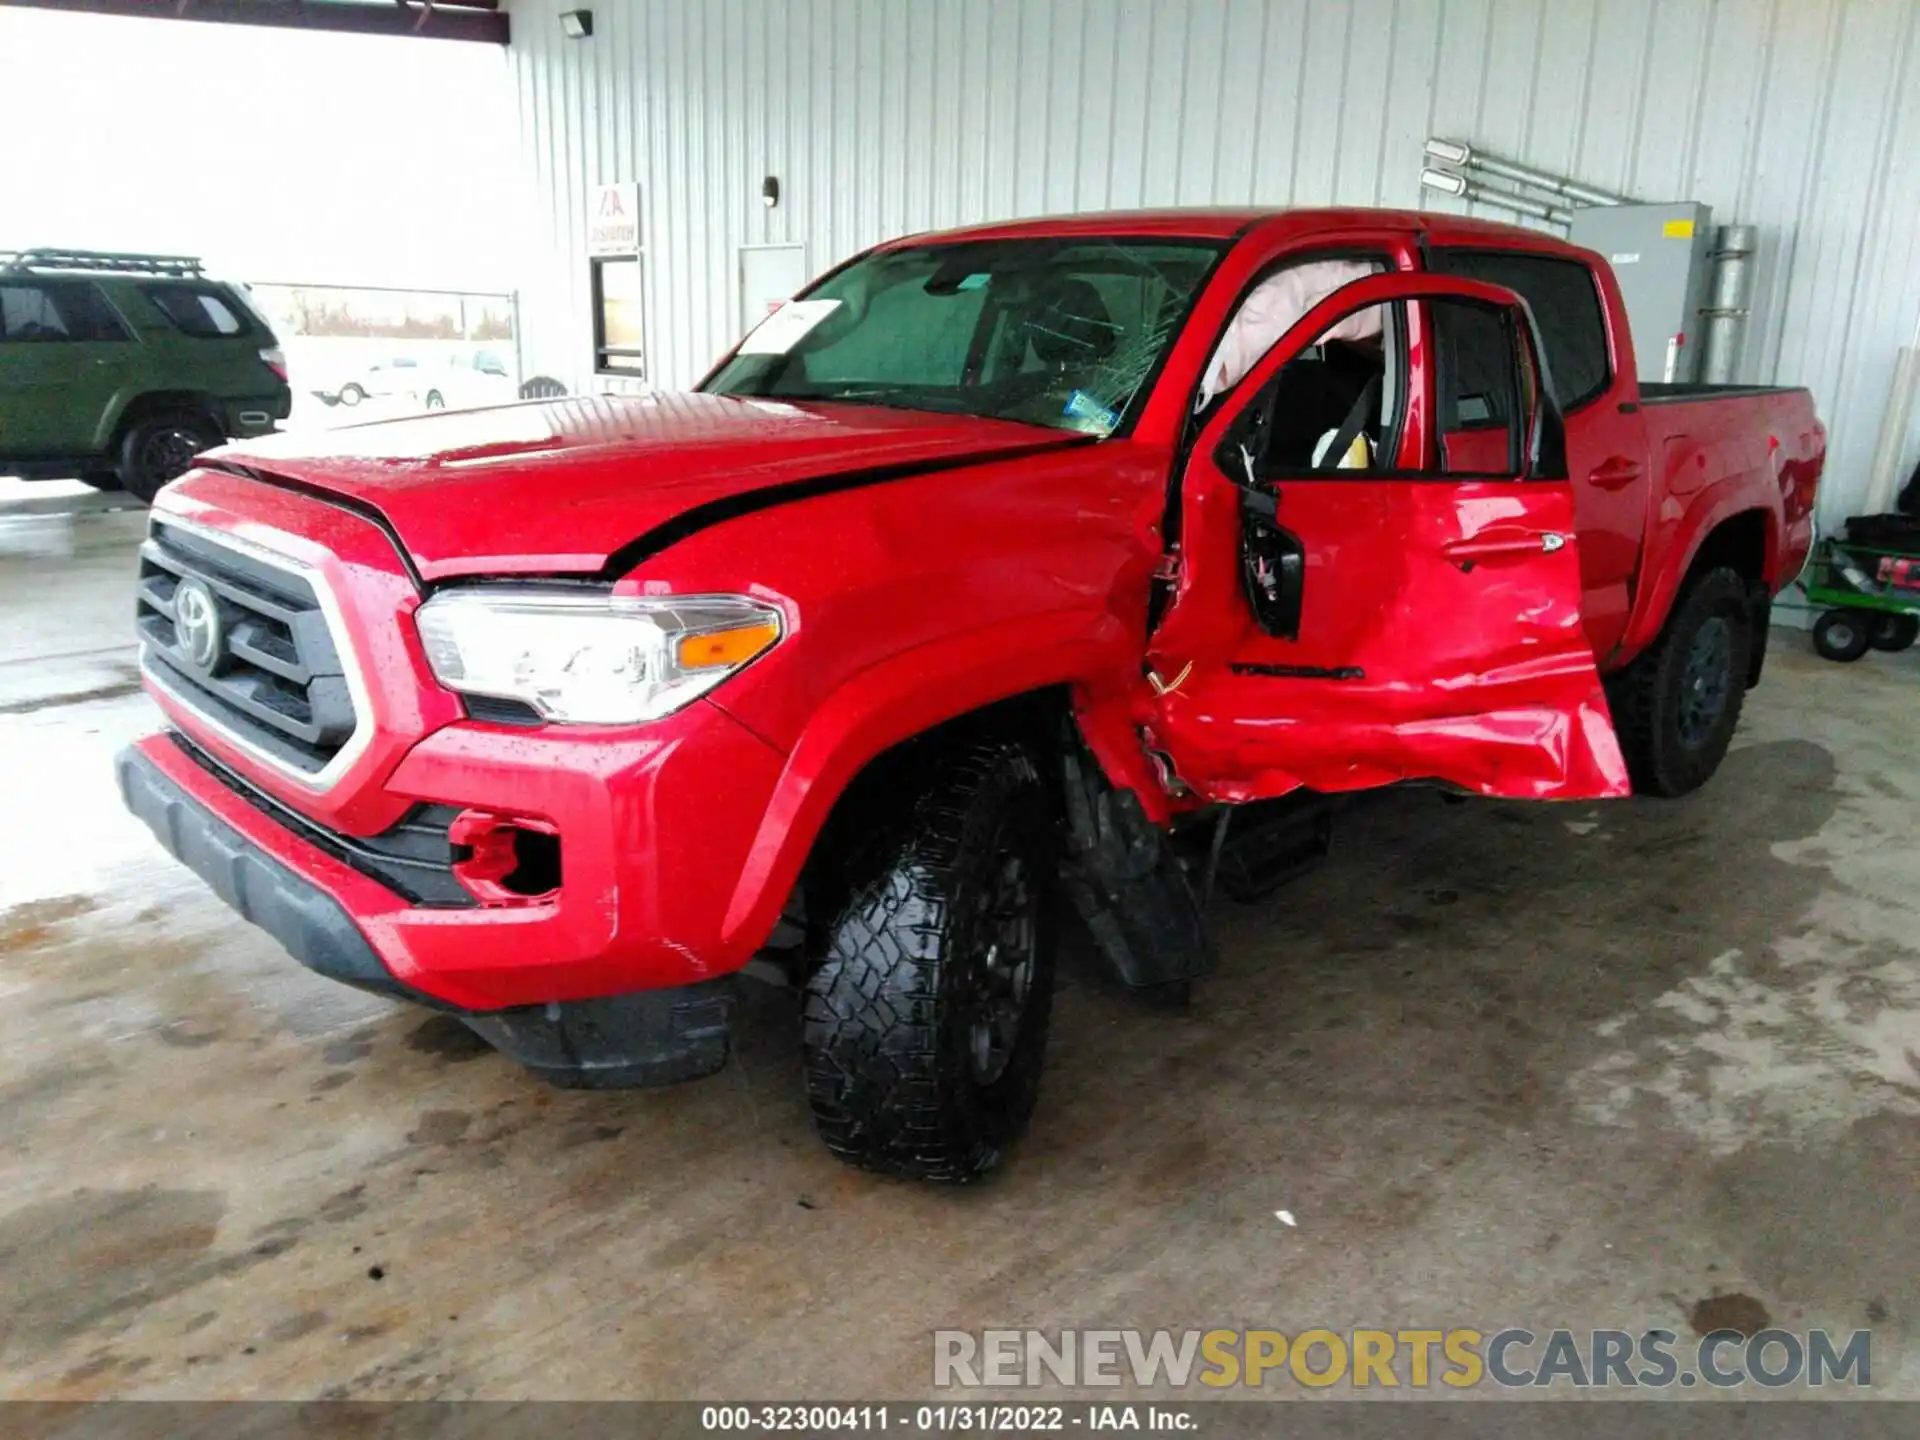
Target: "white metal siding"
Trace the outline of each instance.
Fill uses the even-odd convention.
[[[523,132],[537,174],[547,261],[525,287],[529,361],[578,389],[612,388],[591,376],[584,232],[590,185],[629,179],[642,183],[652,382],[687,385],[738,335],[737,248],[745,243],[802,242],[815,272],[886,236],[991,218],[1137,205],[1216,203],[1417,205],[1421,141],[1438,133],[1646,200],[1696,199],[1760,228],[1761,245],[1741,378],[1810,384],[1832,433],[1827,520],[1846,514],[1862,493],[1896,352],[1920,317],[1920,12],[1913,0],[596,0],[591,39],[565,39],[554,0],[513,0],[513,53]],[[780,177],[779,208],[761,206],[760,180]]]

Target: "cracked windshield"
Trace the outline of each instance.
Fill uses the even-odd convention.
[[[1161,362],[1220,248],[1195,242],[1102,241],[981,241],[897,249],[863,258],[767,317],[704,388],[720,394],[880,405],[1010,420],[1099,435],[1117,430]]]

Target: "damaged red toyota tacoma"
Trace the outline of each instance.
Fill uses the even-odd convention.
[[[721,1067],[743,970],[797,987],[809,1101],[826,1145],[856,1165],[965,1182],[996,1164],[1035,1107],[1053,987],[1049,892],[1064,890],[1122,983],[1175,997],[1210,966],[1203,896],[1257,896],[1325,845],[1331,796],[1405,781],[1535,801],[1684,795],[1713,775],[1763,665],[1770,603],[1808,552],[1825,435],[1805,390],[1640,384],[1618,286],[1602,258],[1534,232],[1437,215],[1354,210],[1150,212],[1000,224],[885,243],[838,268],[754,329],[690,394],[563,399],[227,445],[160,493],[139,561],[138,621],[145,681],[168,726],[119,757],[125,803],[226,900],[321,975],[445,1011],[559,1085],[606,1087],[688,1080]]]

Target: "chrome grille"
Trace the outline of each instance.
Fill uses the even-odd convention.
[[[143,645],[143,666],[161,687],[247,747],[299,775],[318,776],[348,743],[359,721],[346,672],[315,585],[302,570],[173,522],[155,519],[140,552],[137,625]],[[190,633],[182,633],[182,586],[194,591]]]

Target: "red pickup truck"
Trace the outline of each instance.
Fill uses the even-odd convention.
[[[1257,894],[1324,841],[1328,795],[1405,781],[1538,800],[1684,794],[1713,774],[1763,663],[1770,601],[1805,558],[1825,436],[1804,390],[1639,385],[1617,284],[1601,258],[1537,233],[1431,214],[1302,210],[1145,212],[1001,224],[889,242],[851,260],[764,321],[691,394],[554,400],[226,446],[160,494],[140,556],[138,622],[146,683],[169,725],[119,758],[124,798],[173,852],[308,966],[335,979],[452,1012],[499,1048],[558,1084],[604,1087],[687,1079],[724,1064],[736,978],[750,967],[800,988],[807,1083],[820,1134],[844,1160],[890,1172],[961,1182],[991,1169],[1030,1116],[1042,1067],[1052,982],[1048,892],[1063,886],[1125,984],[1175,996],[1210,964],[1198,894]]]

